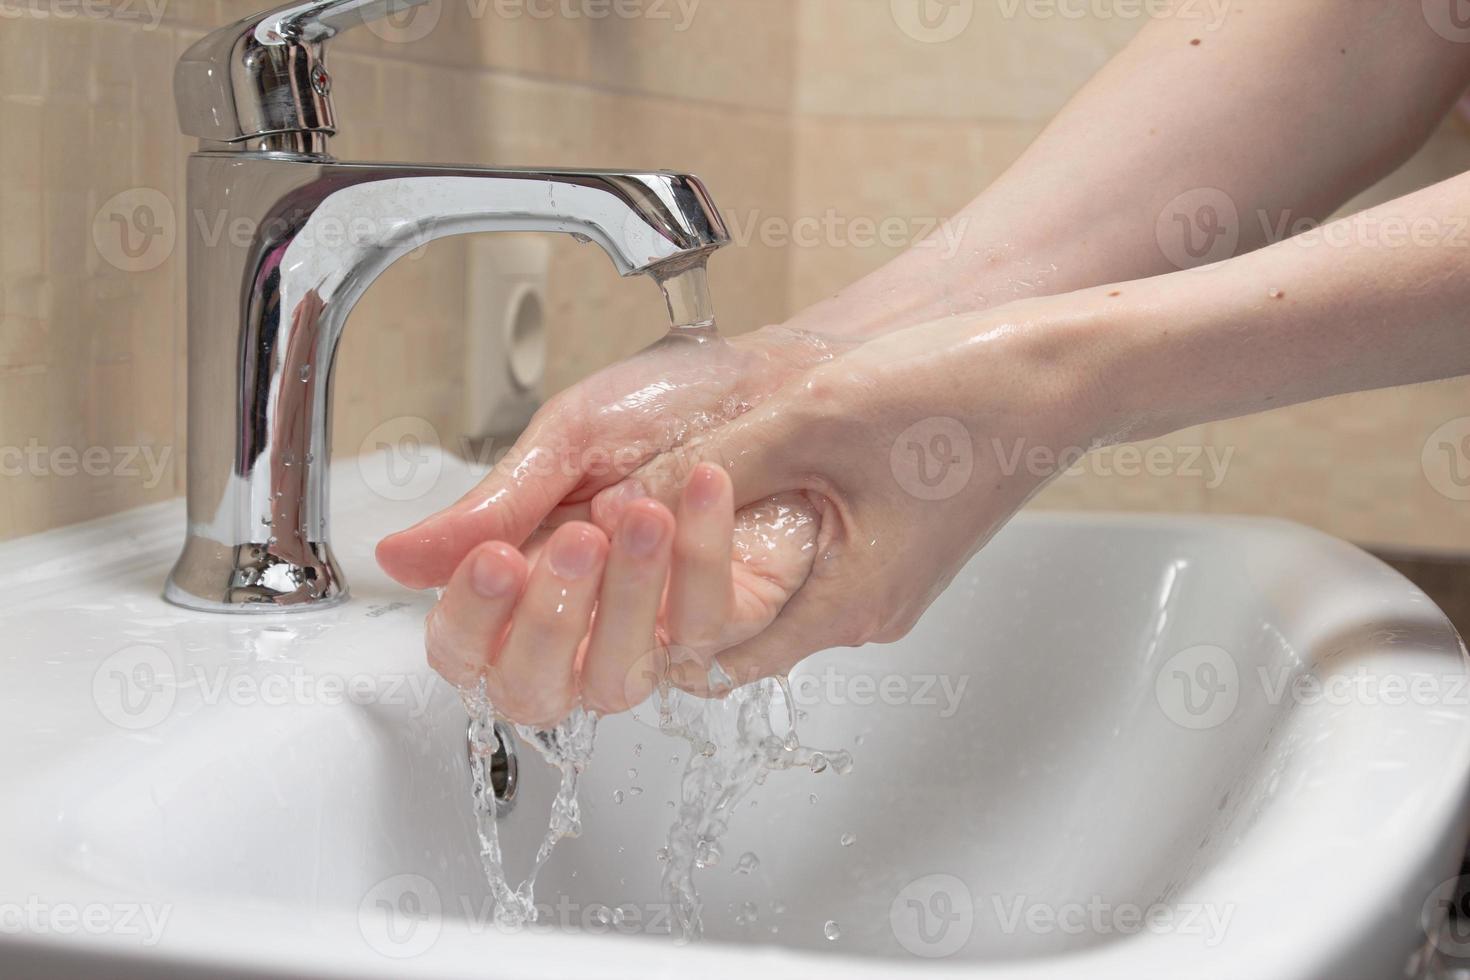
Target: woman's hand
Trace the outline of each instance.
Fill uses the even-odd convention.
[[[737,684],[784,672],[816,650],[899,639],[974,553],[1050,478],[1066,469],[1093,441],[1084,402],[1086,369],[1063,329],[1036,321],[1021,303],[981,317],[950,319],[886,335],[806,372],[752,411],[643,466],[625,485],[604,492],[592,506],[593,520],[615,527],[630,507],[677,498],[686,474],[714,461],[733,475],[736,506],[799,490],[820,503],[821,523],[813,570],[768,629],[718,655],[722,667]]]
[[[518,723],[544,727],[557,723],[579,704],[603,714],[622,712],[642,702],[664,678],[688,687],[703,685],[704,666],[715,652],[754,636],[769,625],[788,597],[800,587],[810,569],[817,529],[815,512],[802,494],[782,495],[735,513],[729,477],[716,465],[698,466],[677,497],[678,521],[665,505],[647,498],[624,505],[611,534],[579,520],[539,534],[524,553],[500,541],[479,545],[461,562],[429,618],[426,644],[431,665],[452,683],[465,688],[484,677],[488,695],[500,714]]]
[[[377,554],[381,566],[398,581],[414,589],[443,585],[472,549],[488,540],[523,545],[539,527],[587,517],[590,498],[657,455],[748,410],[794,376],[851,344],[779,327],[771,327],[727,341],[709,334],[674,334],[554,397],[539,411],[512,450],[475,489],[451,507],[380,543]]]

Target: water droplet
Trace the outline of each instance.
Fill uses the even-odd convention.
[[[629,788],[628,793],[631,796],[638,796],[642,794],[644,790],[641,786],[633,786]]]
[[[818,801],[818,795],[812,792],[809,796],[809,803],[815,805]]]
[[[624,794],[622,790],[615,790],[613,794],[613,802],[616,804],[622,804],[624,800]]]
[[[731,870],[733,874],[749,875],[759,868],[760,862],[758,856],[752,852],[745,852],[738,860],[736,866]]]
[[[717,866],[721,858],[721,853],[716,841],[706,838],[702,838],[696,843],[695,854],[695,866],[702,869]]]
[[[857,839],[855,834],[849,832],[842,835],[840,839],[841,846],[846,847],[850,847],[854,845]]]
[[[636,779],[639,771],[635,768],[629,768],[627,771],[627,775],[629,779]]]
[[[834,942],[841,937],[841,930],[837,922],[833,920],[829,920],[824,924],[823,933],[826,939]]]

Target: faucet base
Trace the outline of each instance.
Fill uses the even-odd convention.
[[[327,608],[348,599],[347,583],[328,545],[323,542],[292,543],[290,557],[281,553],[289,549],[276,545],[254,543],[232,547],[191,533],[164,589],[164,599],[176,605],[197,611],[239,613],[297,612]]]

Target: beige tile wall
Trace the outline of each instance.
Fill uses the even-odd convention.
[[[1009,4],[977,2],[970,22],[953,40],[930,44],[905,32],[886,0],[668,0],[658,16],[593,20],[508,15],[492,0],[436,0],[414,20],[344,36],[334,57],[342,157],[690,169],[703,175],[746,244],[724,251],[711,266],[722,324],[733,332],[773,321],[883,263],[895,249],[855,244],[843,236],[795,247],[757,233],[781,221],[900,217],[921,223],[957,209],[1013,160],[1068,96],[1133,34],[1136,20],[1006,16]],[[23,17],[0,22],[0,393],[0,447],[46,450],[36,474],[0,475],[0,539],[168,497],[183,489],[183,249],[145,272],[114,269],[93,241],[94,219],[113,195],[139,187],[160,190],[183,221],[182,162],[191,145],[175,133],[170,82],[173,59],[208,27],[255,11],[261,0],[170,0],[160,25],[129,18]],[[1426,438],[1444,421],[1470,413],[1470,385],[1458,382],[1342,399],[1179,434],[1166,441],[1184,459],[1197,450],[1232,454],[1223,479],[1110,475],[1107,456],[1047,491],[1039,506],[1265,513],[1292,517],[1360,541],[1470,549],[1469,506],[1436,493],[1419,465]],[[370,429],[395,415],[425,416],[452,442],[461,398],[466,250],[451,239],[390,270],[355,312],[338,365],[336,451],[355,452]],[[657,291],[648,280],[619,281],[600,253],[560,239],[553,249],[551,386],[560,387],[657,337],[664,325]],[[1470,163],[1470,138],[1451,122],[1413,163],[1371,196],[1380,199],[1456,172]],[[66,451],[106,453],[102,475],[62,475]]]

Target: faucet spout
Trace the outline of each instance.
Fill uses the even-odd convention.
[[[189,161],[189,384],[188,537],[165,589],[165,598],[184,607],[215,611],[274,611],[317,608],[345,599],[348,589],[330,548],[327,479],[332,365],[347,317],[368,286],[397,259],[428,242],[448,235],[501,231],[566,232],[600,245],[621,275],[660,274],[730,241],[723,221],[699,179],[676,173],[500,169],[352,163],[273,153],[221,151],[196,153]]]

